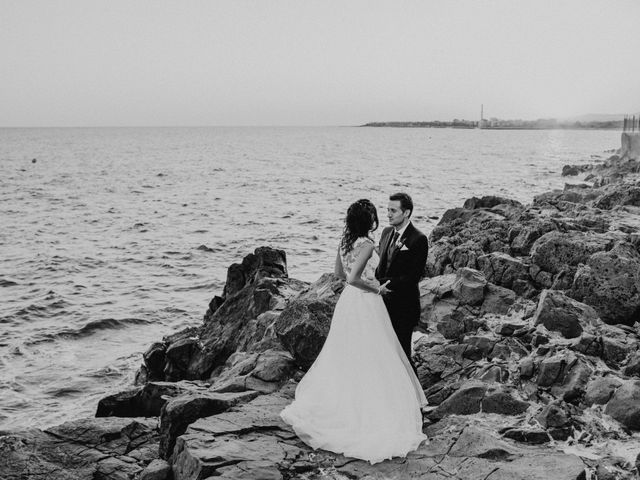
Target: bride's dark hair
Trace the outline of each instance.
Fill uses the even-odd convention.
[[[356,240],[361,237],[366,237],[370,231],[375,231],[378,227],[379,223],[376,209],[372,202],[367,199],[362,199],[355,202],[349,206],[345,220],[345,225],[340,245],[341,249],[344,254],[348,253],[353,249],[353,245]]]

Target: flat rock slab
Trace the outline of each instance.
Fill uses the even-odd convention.
[[[0,479],[5,480],[85,480],[90,479],[113,480],[126,480],[136,477],[157,456],[158,438],[155,419],[110,418],[84,419],[66,423],[44,431],[34,429],[0,435]]]
[[[305,479],[310,480],[331,479],[459,479],[482,478],[511,480],[540,479],[576,480],[584,477],[585,465],[577,456],[565,454],[549,447],[523,445],[501,437],[492,431],[493,426],[479,424],[474,418],[467,422],[459,418],[445,419],[431,430],[430,439],[405,458],[396,458],[373,465],[367,462],[320,450],[315,451],[303,443],[279,417],[279,412],[293,399],[291,390],[259,397],[250,403],[235,407],[225,413],[197,420],[177,441],[172,464],[174,480],[203,480],[211,477],[224,478]]]

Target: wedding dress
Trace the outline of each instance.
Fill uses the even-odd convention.
[[[321,352],[296,389],[294,401],[281,412],[282,419],[292,427],[300,439],[315,449],[323,449],[376,463],[397,456],[405,456],[427,438],[422,431],[421,406],[426,405],[425,395],[413,370],[394,332],[382,297],[347,284],[336,305],[329,332]],[[355,243],[352,251],[341,257],[344,271],[348,274],[365,242],[373,242],[367,238],[359,238]],[[378,259],[374,250],[361,276],[364,280],[375,282],[374,274]]]

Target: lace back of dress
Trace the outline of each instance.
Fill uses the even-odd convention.
[[[368,243],[373,244],[371,239],[364,237],[360,237],[354,242],[352,250],[345,254],[341,249],[341,258],[343,269],[348,276],[364,245]],[[367,263],[361,277],[367,280],[373,280],[375,277],[375,271],[378,261],[375,251]]]

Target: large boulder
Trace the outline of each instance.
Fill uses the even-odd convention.
[[[329,274],[325,274],[305,291],[289,303],[280,315],[274,326],[279,340],[286,350],[292,355],[295,362],[300,368],[306,369],[310,367],[321,350],[329,330],[334,309],[344,285],[338,277]]]
[[[608,403],[616,389],[622,384],[622,381],[618,378],[614,376],[598,376],[593,378],[588,382],[584,398],[584,404],[590,406],[594,404],[603,405]]]
[[[531,261],[542,270],[554,275],[564,271],[574,271],[580,263],[585,263],[594,253],[612,248],[612,241],[610,237],[601,234],[585,233],[575,231],[567,232],[551,231],[539,238],[531,248]]]
[[[595,324],[598,320],[598,316],[594,309],[567,296],[563,292],[554,290],[543,290],[540,296],[537,310],[534,316],[534,324],[543,324],[548,330],[560,332],[565,338],[575,338],[580,336],[585,325]]]
[[[640,255],[634,246],[629,243],[618,243],[609,251],[595,253],[578,269],[569,293],[574,298],[592,306],[599,314],[604,322],[611,324],[619,323],[629,325],[640,320]]]
[[[484,298],[485,288],[487,284],[487,281],[482,273],[476,270],[468,268],[462,268],[457,270],[456,275],[456,279],[452,287],[453,296],[458,299],[461,304],[472,305],[478,305],[482,303]]]
[[[611,399],[606,405],[605,412],[619,422],[629,429],[637,431],[640,430],[640,381],[626,381],[615,391]]]
[[[479,257],[478,262],[479,269],[483,272],[488,281],[507,288],[513,288],[515,282],[519,280],[529,281],[529,267],[520,260],[512,257],[506,253],[498,252],[493,252]]]

